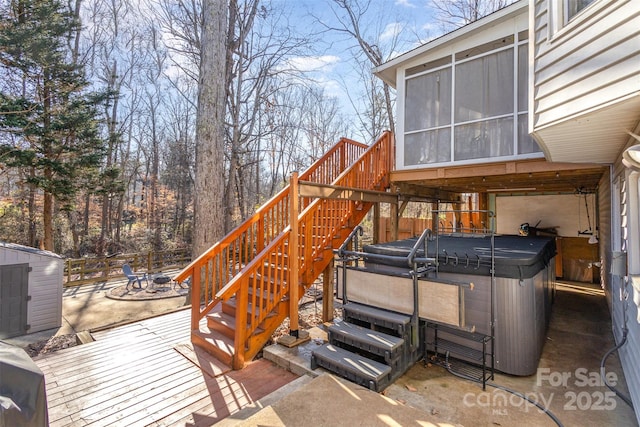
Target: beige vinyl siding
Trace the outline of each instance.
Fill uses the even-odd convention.
[[[546,41],[548,37],[549,31],[548,23],[547,0],[538,0],[534,6],[534,36],[533,36],[535,43],[536,48],[540,47],[542,43]],[[536,57],[538,52],[536,50]]]
[[[633,300],[633,288],[630,284],[625,286],[623,276],[611,273],[611,269],[603,266],[607,280],[605,289],[608,301],[610,305],[612,321],[612,331],[617,344],[622,342],[624,328],[628,329],[627,341],[618,351],[624,373],[625,381],[629,391],[628,395],[634,403],[637,423],[640,423],[640,391],[640,335],[640,323],[638,319],[638,307]],[[622,165],[618,162],[613,173],[615,186],[608,186],[611,196],[608,200],[611,204],[611,212],[606,219],[606,212],[600,212],[602,220],[609,219],[611,224],[611,232],[608,236],[614,236],[613,240],[619,240],[612,244],[607,242],[601,252],[606,251],[607,260],[611,259],[612,251],[620,250],[622,232],[621,228],[622,214],[621,201],[623,197],[620,184],[621,180],[627,181],[625,186],[627,194],[625,206],[628,230],[627,235],[627,248],[637,247],[638,234],[637,229],[640,216],[640,205],[637,198],[632,196],[631,192],[636,191],[630,181],[639,178],[626,172]],[[602,178],[600,193],[604,199],[607,188]],[[627,299],[621,298],[625,290],[631,293]],[[633,252],[627,252],[627,256],[634,257]],[[633,260],[628,260],[628,267],[633,264]],[[604,200],[600,207],[606,209]],[[606,228],[605,223],[600,224]],[[615,238],[616,234],[621,237]]]
[[[533,118],[534,129],[562,121],[640,93],[640,28],[637,20],[640,15],[640,1],[612,1],[600,0],[602,5],[594,4],[597,8],[588,15],[569,23],[551,36],[548,21],[549,13],[543,11],[548,4],[546,0],[536,1],[534,25],[535,31],[533,102],[535,114]]]

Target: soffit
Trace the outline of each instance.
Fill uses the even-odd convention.
[[[608,108],[604,108],[582,116],[534,129],[534,135],[549,160],[559,162],[582,162],[615,163],[630,140],[627,131],[634,131],[639,126],[640,118],[640,96],[635,96],[623,102],[619,102]]]

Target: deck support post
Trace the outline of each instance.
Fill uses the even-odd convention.
[[[334,296],[334,260],[332,259],[324,270],[323,273],[323,313],[322,318],[323,322],[328,322],[333,320],[334,308],[334,302],[333,304]],[[330,253],[329,257],[333,255],[330,251],[326,251]]]
[[[392,241],[398,240],[399,232],[399,207],[397,203],[390,203],[390,236]]]
[[[380,237],[382,232],[381,227],[381,212],[380,203],[375,203],[373,206],[373,243],[375,244],[380,243]]]
[[[439,209],[439,203],[437,202],[434,202],[430,203],[430,208],[432,213],[431,222],[431,229],[435,236],[438,232],[442,232],[442,230],[440,230],[439,218],[437,212]],[[435,214],[433,213],[436,212]]]
[[[487,193],[478,193],[478,204],[477,208],[480,212],[480,226],[485,233],[489,225],[489,219],[487,213],[489,209],[489,204],[488,197]]]
[[[292,172],[290,183],[290,227],[289,252],[288,256],[289,266],[289,281],[290,311],[289,315],[290,321],[290,335],[298,339],[299,320],[298,315],[299,289],[299,248],[298,220],[299,212],[298,181],[298,171]]]

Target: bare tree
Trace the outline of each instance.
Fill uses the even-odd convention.
[[[304,134],[304,139],[306,144],[303,150],[310,163],[318,159],[343,136],[348,136],[349,130],[349,126],[345,119],[341,114],[337,98],[326,97],[323,89],[311,87],[312,88],[303,88],[300,94],[301,124]]]
[[[371,67],[379,66],[389,59],[397,43],[397,35],[391,38],[383,50],[383,42],[380,38],[382,31],[377,25],[373,25],[369,22],[372,17],[369,11],[371,0],[334,0],[332,8],[335,18],[334,24],[330,25],[318,19],[319,23],[329,30],[347,35],[353,39],[357,48],[354,52],[355,59],[365,58]],[[395,131],[393,115],[394,102],[390,86],[382,81],[380,86],[381,96],[384,101],[383,107],[386,113],[383,115],[387,122],[383,124],[382,128]],[[378,130],[368,129],[367,134],[373,134]],[[377,99],[381,97],[366,95],[368,99]],[[366,89],[378,89],[375,84]],[[380,107],[370,103],[371,109]],[[378,113],[374,111],[374,117],[380,117]],[[369,121],[361,119],[361,124]],[[370,70],[365,73],[370,76]],[[367,77],[362,73],[363,78]]]
[[[169,236],[179,245],[189,240],[189,222],[192,218],[192,211],[194,174],[193,170],[194,158],[193,154],[195,150],[193,132],[195,112],[192,108],[191,103],[181,95],[174,93],[167,98],[167,113],[168,117],[166,148],[163,152],[163,162],[165,167],[162,180],[175,195],[175,203],[170,227]]]
[[[198,112],[196,122],[196,165],[195,188],[195,214],[193,256],[197,257],[223,236],[224,226],[222,189],[224,185],[224,159],[223,152],[225,107],[226,43],[228,6],[225,0],[203,0],[203,11],[202,42],[198,92]]]
[[[436,17],[442,25],[444,31],[450,31],[475,21],[489,14],[514,2],[516,0],[431,0],[431,4],[437,13]]]
[[[225,216],[225,228],[228,232],[236,220],[244,218],[249,214],[249,207],[247,191],[255,186],[248,185],[248,181],[257,180],[259,176],[252,176],[246,172],[255,172],[254,164],[259,157],[256,153],[263,130],[259,124],[262,104],[274,91],[285,90],[288,84],[285,78],[276,78],[276,76],[290,76],[297,73],[284,67],[287,58],[297,53],[309,42],[304,38],[294,36],[288,27],[283,11],[266,6],[256,0],[239,3],[231,0],[227,57],[227,145],[227,161],[229,166],[225,191],[225,206],[228,210]]]

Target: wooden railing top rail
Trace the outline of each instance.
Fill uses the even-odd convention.
[[[355,176],[362,175],[362,173],[375,173],[379,176],[384,176],[390,171],[391,163],[379,164],[378,170],[371,170],[371,167],[362,166],[371,160],[372,156],[371,153],[380,152],[384,153],[389,151],[391,148],[384,144],[391,144],[390,140],[391,136],[390,132],[385,132],[378,141],[371,146],[364,146],[368,148],[361,156],[358,161],[353,161],[350,166],[337,177],[333,182],[344,182]],[[248,274],[238,274],[233,278],[222,288],[216,294],[216,299],[224,299],[236,293],[240,286],[242,280],[264,262],[264,258],[269,255],[272,249],[279,246],[282,240],[286,239],[291,230],[290,223],[283,231],[281,235],[276,237],[265,249],[262,253],[262,256],[257,256],[243,268],[243,273],[250,273]],[[317,199],[300,213],[298,219],[299,223],[303,222],[317,210],[317,206],[321,200]],[[360,180],[360,185],[365,185],[363,180]]]
[[[279,192],[257,210],[254,215],[247,219],[209,249],[194,260],[173,279],[178,282],[182,282],[192,275],[191,271],[197,267],[203,265],[210,259],[215,256],[239,238],[242,234],[247,232],[256,222],[263,220],[271,210],[289,196],[289,187],[287,186]],[[320,174],[316,174],[326,163],[331,161],[332,157],[338,153],[341,155],[340,162],[342,164],[335,168],[333,172],[339,174],[345,167],[357,159],[361,153],[369,146],[346,138],[342,138],[339,142],[332,147],[328,152],[310,166],[301,176],[303,179],[321,183],[329,184],[335,177],[332,173]],[[357,152],[351,153],[346,152],[349,147],[355,148]],[[275,233],[274,237],[284,230],[279,230]],[[263,242],[267,245],[271,242]]]

